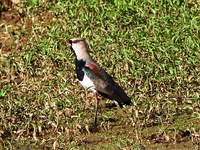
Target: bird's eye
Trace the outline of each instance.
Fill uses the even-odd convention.
[[[72,43],[77,43],[78,41],[79,40],[76,40],[72,41]]]

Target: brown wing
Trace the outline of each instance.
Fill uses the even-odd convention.
[[[96,90],[103,96],[104,96],[112,100],[114,100],[118,102],[121,107],[122,105],[123,104],[130,104],[131,102],[131,100],[120,86],[114,81],[110,75],[97,65],[93,63],[86,63],[86,65],[90,70],[96,77],[93,80]]]

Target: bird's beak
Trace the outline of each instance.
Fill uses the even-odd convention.
[[[69,43],[71,43],[66,46],[71,49],[72,49],[72,40],[69,40]]]
[[[67,48],[71,48],[70,49],[73,47],[71,46],[73,45],[69,44],[68,43]]]

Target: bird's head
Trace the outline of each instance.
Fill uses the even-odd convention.
[[[85,53],[86,52],[87,54],[88,49],[87,51],[88,47],[87,44],[84,38],[73,38],[69,40],[70,45],[69,43],[68,48],[70,48],[76,55],[77,56],[81,54],[81,53]]]

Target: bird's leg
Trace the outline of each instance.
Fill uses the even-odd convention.
[[[98,126],[97,125],[97,112],[99,100],[98,99],[97,92],[94,93],[95,101],[95,112],[94,123],[94,127]]]

